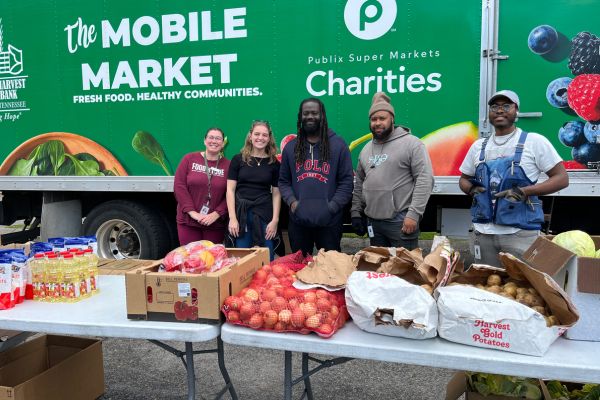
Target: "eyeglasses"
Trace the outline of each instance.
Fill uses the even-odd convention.
[[[508,104],[504,104],[500,105],[494,104],[489,107],[490,111],[495,113],[499,111],[501,109],[505,112],[509,112],[513,107],[514,104],[510,103],[506,103]]]
[[[218,141],[223,141],[223,138],[219,136],[207,136],[206,138],[207,140]]]

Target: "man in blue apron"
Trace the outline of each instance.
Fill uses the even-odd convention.
[[[471,247],[476,263],[499,266],[498,253],[502,251],[521,257],[523,253],[535,240],[538,235],[544,219],[542,204],[538,196],[551,194],[568,186],[568,176],[559,155],[547,138],[539,134],[520,130],[515,124],[520,103],[517,94],[509,90],[501,90],[493,95],[488,102],[490,122],[496,130],[490,137],[477,140],[470,148],[460,168],[462,174],[459,181],[460,190],[473,197],[471,212],[473,224],[473,232],[471,236]],[[538,183],[538,179],[542,171],[548,176],[548,180]]]

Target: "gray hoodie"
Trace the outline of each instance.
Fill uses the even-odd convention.
[[[407,217],[420,221],[433,188],[434,181],[431,162],[426,149],[421,140],[412,135],[409,128],[398,126],[385,141],[381,143],[372,141],[366,144],[360,154],[355,179],[351,212],[352,217],[360,217],[362,210],[370,219],[392,219],[398,212],[407,210]]]

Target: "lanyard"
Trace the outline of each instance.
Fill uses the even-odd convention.
[[[207,174],[208,184],[208,195],[207,204],[209,204],[211,200],[211,183],[212,175],[213,175],[210,171],[207,160],[206,153],[204,153],[203,156],[205,168],[206,176]],[[219,154],[216,164],[215,169],[218,169],[218,167],[220,159],[220,155]]]

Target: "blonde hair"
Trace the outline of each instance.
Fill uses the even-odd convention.
[[[268,121],[258,120],[253,122],[249,131],[246,137],[243,148],[241,149],[242,161],[248,164],[250,160],[251,154],[253,147],[252,143],[251,138],[252,133],[256,126],[263,126],[267,128],[269,135],[269,141],[265,149],[266,153],[269,158],[269,164],[273,163],[276,159],[277,149],[274,137],[272,130]]]

